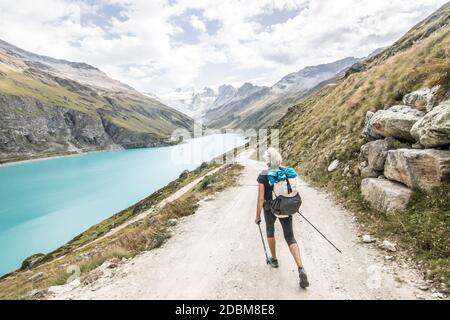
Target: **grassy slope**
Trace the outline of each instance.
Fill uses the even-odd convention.
[[[388,216],[370,210],[362,201],[359,190],[361,178],[356,174],[357,170],[359,148],[364,143],[361,134],[366,112],[384,109],[399,103],[404,94],[425,86],[442,85],[439,95],[444,93],[450,89],[450,29],[448,25],[450,17],[450,4],[447,4],[429,19],[419,25],[401,39],[393,46],[366,62],[366,71],[352,74],[335,85],[326,87],[292,108],[274,127],[281,130],[280,142],[283,154],[289,165],[295,166],[302,175],[315,185],[327,188],[343,200],[345,206],[359,212],[359,216],[368,231],[383,236],[396,237],[404,248],[416,254],[419,260],[424,260],[429,276],[445,282],[450,286],[450,220],[449,187],[445,186],[429,195],[416,194],[407,214]],[[342,162],[338,171],[329,174],[326,169],[331,160],[336,158]],[[348,164],[353,174],[349,177],[343,175],[343,170]]]
[[[112,236],[91,244],[90,242],[98,238],[114,227],[143,212],[169,195],[198,177],[203,175],[217,166],[214,162],[207,166],[202,166],[177,180],[140,202],[95,226],[91,228],[64,246],[47,256],[49,262],[36,267],[31,270],[19,271],[5,278],[0,280],[0,299],[30,299],[33,290],[39,290],[54,285],[64,284],[71,274],[66,272],[67,265],[78,265],[81,270],[81,281],[85,280],[88,272],[101,264],[105,261],[114,257],[121,259],[134,256],[144,251],[158,247],[170,237],[170,226],[168,220],[194,214],[198,207],[198,202],[209,194],[221,191],[235,184],[243,166],[235,164],[226,165],[214,174],[206,177],[195,187],[180,198],[170,203],[153,213],[142,221],[129,225]],[[29,277],[43,271],[44,276],[36,280],[30,280]],[[74,249],[85,246],[78,251]]]

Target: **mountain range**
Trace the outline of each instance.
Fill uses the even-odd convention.
[[[203,122],[206,113],[210,110],[215,109],[233,102],[241,100],[268,87],[264,87],[256,86],[250,83],[244,83],[241,87],[236,88],[231,85],[221,85],[217,91],[211,88],[206,87],[199,91],[198,91],[193,88],[179,88],[172,92],[167,93],[154,96],[162,102],[194,118],[195,120]]]
[[[284,115],[289,107],[299,102],[302,98],[326,85],[331,80],[351,66],[361,60],[359,59],[350,57],[331,63],[318,65],[304,68],[297,72],[292,73],[284,77],[271,87],[260,87],[260,89],[242,98],[233,100],[215,108],[211,108],[205,115],[205,124],[211,127],[218,128],[240,128],[244,129],[266,127],[271,125]]]
[[[99,69],[84,63],[79,63],[43,56],[26,51],[4,41],[0,40],[0,161],[5,162],[45,156],[110,149],[147,147],[171,144],[169,137],[174,129],[181,128],[192,129],[193,120],[184,114],[175,110],[152,98],[144,95],[129,86],[110,78]]]
[[[343,76],[342,72],[362,60],[350,57],[331,63],[306,67],[297,72],[286,75],[271,87],[259,86],[247,82],[237,89],[231,85],[221,85],[217,91],[207,87],[200,91],[191,88],[179,89],[167,94],[157,96],[162,102],[188,115],[212,128],[258,128],[271,125],[284,115],[288,108],[297,103],[303,98],[335,80],[337,76]]]

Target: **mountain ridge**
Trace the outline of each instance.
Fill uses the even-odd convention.
[[[249,96],[244,99],[231,101],[217,108],[210,109],[205,115],[205,121],[206,125],[216,128],[235,128],[248,129],[252,128],[257,129],[265,126],[269,126],[282,117],[289,107],[297,103],[304,97],[316,90],[320,88],[320,84],[325,83],[352,65],[361,60],[353,57],[348,57],[331,63],[306,67],[296,72],[290,73],[278,81],[271,87],[265,87]]]

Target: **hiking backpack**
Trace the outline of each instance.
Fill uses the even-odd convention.
[[[288,217],[297,213],[300,208],[302,201],[301,197],[297,189],[297,173],[291,168],[281,168],[272,174],[270,172],[269,175],[276,176],[272,179],[269,179],[269,181],[273,180],[273,193],[275,197],[270,203],[270,207],[272,212],[278,217],[282,218]]]

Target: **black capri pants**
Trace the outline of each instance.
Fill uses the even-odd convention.
[[[297,243],[293,231],[293,216],[290,216],[286,218],[279,218],[283,231],[284,237],[288,245],[289,246],[293,244]],[[264,203],[264,214],[266,226],[266,232],[268,238],[273,238],[275,233],[275,221],[278,219]]]

